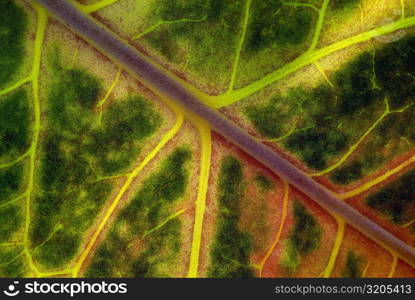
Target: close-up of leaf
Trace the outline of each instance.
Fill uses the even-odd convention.
[[[0,0],[0,277],[61,278],[305,278],[394,278],[415,277],[415,125],[411,123],[415,116],[415,0]]]

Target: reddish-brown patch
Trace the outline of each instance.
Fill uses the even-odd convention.
[[[313,201],[302,193],[291,187],[290,188],[290,193],[287,218],[284,227],[282,235],[279,242],[265,265],[263,272],[263,277],[284,277],[288,276],[297,277],[319,277],[326,267],[333,247],[337,231],[337,224],[333,217]],[[322,230],[321,240],[316,250],[302,259],[297,269],[294,274],[287,274],[281,263],[284,256],[286,242],[290,234],[294,224],[294,217],[292,208],[294,201],[300,201],[306,208],[316,219]]]
[[[366,267],[366,271],[363,277],[387,277],[391,270],[393,259],[391,254],[383,248],[373,241],[364,236],[363,234],[350,226],[346,226],[343,242],[337,257],[331,277],[343,277],[343,273],[347,259],[347,255],[350,251],[362,258],[362,272]]]
[[[395,271],[393,275],[394,278],[415,278],[415,268],[412,267],[403,261],[401,260],[399,260]]]

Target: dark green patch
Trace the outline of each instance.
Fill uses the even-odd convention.
[[[306,41],[312,31],[313,25],[314,11],[309,8],[288,6],[284,5],[283,1],[263,0],[254,0],[252,4],[246,47],[249,52],[261,50],[268,47],[283,46],[293,46],[298,45]]]
[[[242,182],[243,178],[242,171],[242,167],[239,161],[231,156],[224,159],[221,165],[219,177],[219,207],[218,222],[215,239],[212,246],[210,265],[208,269],[209,277],[220,278],[233,278],[254,277],[254,270],[249,265],[249,259],[252,247],[252,240],[248,233],[240,230],[238,224],[240,217],[240,207],[243,196]]]
[[[59,73],[59,79],[60,89],[56,86],[52,89],[49,97],[53,116],[60,117],[64,116],[64,113],[69,114],[69,109],[76,109],[78,105],[85,109],[92,109],[96,102],[99,93],[101,89],[101,83],[97,78],[93,77],[85,71],[80,69],[62,69]],[[68,118],[69,124],[74,122]]]
[[[134,145],[134,141],[141,141],[150,136],[158,129],[161,124],[161,119],[158,113],[154,110],[152,105],[141,97],[133,96],[121,102],[116,102],[108,108],[108,111],[104,114],[103,121],[104,126],[92,133],[92,141],[88,145],[88,151],[95,153],[98,157],[97,165],[102,170],[104,175],[108,175],[116,173],[128,167],[134,158],[139,152],[139,148]]]
[[[330,180],[337,184],[342,185],[346,185],[356,181],[363,177],[363,175],[367,173],[384,162],[384,158],[379,155],[374,155],[379,148],[386,149],[386,144],[382,148],[378,145],[374,146],[372,151],[369,147],[364,150],[366,151],[361,153],[359,157],[354,160],[350,162],[347,162],[334,170],[329,176]]]
[[[25,53],[24,41],[27,24],[27,18],[23,9],[15,4],[13,0],[2,0],[0,3],[0,11],[1,13],[0,22],[0,87],[1,87],[10,82],[13,77],[21,65],[22,65]],[[0,123],[2,119],[0,116]]]
[[[30,123],[31,121],[30,112],[27,94],[25,89],[20,89],[0,99],[0,159],[6,158],[8,161],[16,157],[28,148],[30,140]]]
[[[368,206],[376,210],[396,224],[401,225],[411,221],[414,219],[415,203],[415,171],[411,171],[402,176],[397,180],[393,182],[374,194],[366,198],[366,202]]]
[[[184,193],[187,182],[187,173],[185,169],[184,163],[190,159],[190,151],[186,149],[174,151],[171,155],[164,163],[163,167],[160,172],[152,176],[146,180],[142,188],[126,209],[121,212],[121,217],[128,221],[134,221],[138,214],[139,214],[143,207],[149,207],[147,216],[151,226],[158,224],[152,222],[159,220],[159,215],[163,213],[160,209],[161,205],[169,203],[178,199]],[[153,200],[157,198],[157,202]]]
[[[147,38],[151,45],[169,59],[176,60],[180,57],[180,48],[177,43],[178,39],[190,42],[192,46],[196,47],[196,51],[202,51],[203,45],[211,42],[206,34],[210,27],[218,26],[220,21],[226,18],[228,22],[234,22],[235,14],[233,16],[229,14],[229,10],[235,5],[235,1],[223,1],[211,0],[213,1],[199,0],[184,1],[176,0],[159,0],[154,3],[155,16],[160,20],[167,21],[172,21],[184,19],[195,20],[203,20],[199,22],[186,22],[169,25],[160,28],[155,32],[148,36]],[[225,31],[217,32],[216,30],[210,33],[214,35],[223,34],[232,39],[230,34],[231,28],[224,26]],[[213,43],[211,46],[216,47]]]
[[[23,277],[27,270],[27,266],[25,263],[23,254],[17,254],[14,258],[7,262],[7,263],[0,265],[0,274],[2,278],[19,278]]]
[[[362,275],[362,258],[350,250],[347,254],[346,263],[342,272],[342,277],[347,278],[360,278]]]
[[[31,233],[32,246],[37,250],[32,254],[39,262],[48,267],[57,267],[67,262],[75,255],[82,240],[83,233],[91,224],[110,193],[112,186],[111,184],[101,182],[91,185],[79,186],[77,190],[74,186],[74,191],[65,194],[57,191],[51,192],[44,192],[43,196],[36,198],[35,207],[36,215],[32,224]]]
[[[362,0],[331,0],[330,3],[334,10],[342,10],[348,8],[356,7],[360,2]]]
[[[264,136],[270,138],[277,138],[283,135],[286,124],[288,122],[292,119],[294,114],[298,113],[298,106],[288,107],[284,103],[283,98],[279,96],[275,96],[270,99],[268,103],[263,106],[252,105],[245,108],[245,113],[250,120],[258,131]]]
[[[274,185],[273,181],[264,175],[263,174],[259,174],[255,177],[255,181],[259,186],[260,188],[266,191],[272,189]]]
[[[107,249],[101,246],[97,251],[91,264],[89,267],[87,272],[85,276],[88,278],[108,278],[115,277],[111,274],[112,268],[111,263],[112,257],[106,257],[107,251]]]
[[[334,183],[342,185],[346,185],[355,181],[361,178],[363,174],[363,165],[364,164],[359,161],[355,161],[349,165],[344,166],[334,171],[330,176],[330,178]]]
[[[385,95],[378,89],[374,87],[373,77],[375,76],[373,70],[374,68],[373,63],[372,54],[368,53],[363,53],[357,57],[354,61],[346,66],[335,74],[334,78],[336,84],[339,89],[338,100],[339,98],[339,113],[349,115],[354,114],[363,108],[367,108],[374,103],[381,103]]]
[[[53,124],[54,131],[74,139],[75,137],[91,129],[91,121],[95,119],[93,112],[91,110],[92,106],[97,103],[99,92],[101,88],[101,82],[83,70],[75,69],[56,69],[55,76],[48,98],[50,115],[49,116],[51,125]]]
[[[316,249],[321,239],[321,229],[314,216],[306,210],[306,208],[298,201],[294,203],[294,218],[295,224],[290,236],[290,241],[293,247],[299,254],[303,255],[307,255]]]
[[[182,148],[176,150],[163,162],[159,171],[144,181],[142,187],[127,206],[121,211],[106,240],[102,243],[87,272],[87,277],[108,277],[113,276],[136,277],[168,277],[169,275],[159,270],[158,266],[164,263],[174,261],[177,257],[181,247],[180,238],[180,222],[177,218],[171,220],[156,230],[148,233],[159,225],[172,213],[169,205],[184,195],[188,180],[188,173],[186,169],[186,164],[192,155],[188,149]],[[144,237],[144,247],[137,255],[133,255],[127,250],[130,242]]]
[[[327,167],[327,160],[339,153],[347,147],[348,143],[348,137],[343,133],[339,131],[337,132],[328,130],[324,128],[314,128],[304,131],[295,133],[288,138],[285,144],[287,148],[299,154],[302,160],[309,166],[317,170],[321,170]]]
[[[22,186],[24,167],[20,164],[16,165],[7,168],[0,169],[0,205],[10,200],[14,197],[18,196],[17,194],[20,190]]]
[[[185,1],[171,0],[159,0],[156,5],[156,8],[162,20],[167,20],[171,21],[180,19],[184,17],[191,19],[199,19],[206,15],[207,3],[210,1],[202,0],[189,0]]]
[[[113,101],[104,112],[101,121],[98,114],[93,111],[98,101],[101,89],[101,82],[83,69],[67,69],[61,66],[58,57],[54,57],[52,63],[54,74],[47,101],[47,129],[43,135],[41,161],[41,167],[39,171],[39,189],[34,202],[34,215],[31,227],[31,240],[35,260],[48,267],[58,267],[67,262],[76,254],[84,233],[90,226],[111,192],[113,184],[99,180],[103,177],[122,173],[129,169],[140,151],[143,142],[157,130],[161,123],[161,118],[152,105],[139,96],[131,96],[126,99]]]
[[[9,240],[15,232],[17,232],[20,228],[20,226],[23,222],[23,218],[21,212],[21,207],[18,205],[13,205],[11,204],[0,208],[0,242],[5,242]]]
[[[3,246],[0,250],[0,266],[9,263],[14,259],[19,256],[22,252],[23,251],[22,246],[16,245],[18,246]]]
[[[59,266],[63,263],[67,262],[69,258],[73,257],[76,253],[81,242],[81,238],[80,233],[73,228],[67,228],[62,230],[52,231],[47,239],[41,245],[38,249],[34,254],[44,266],[55,267]]]
[[[161,20],[178,20],[182,19],[201,20],[197,22],[186,22],[171,24],[166,24],[157,28],[158,29],[144,37],[150,46],[171,62],[180,63],[185,63],[188,68],[199,76],[203,76],[216,81],[218,80],[218,74],[227,74],[232,61],[240,30],[240,23],[242,19],[244,5],[243,1],[225,0],[193,0],[189,1],[173,0],[161,0],[154,2],[148,27],[153,25]],[[217,72],[211,72],[214,68]],[[210,53],[215,53],[214,57]]]
[[[327,118],[327,114],[337,114],[338,107],[336,107],[335,95],[335,91],[327,85],[322,84],[310,92],[298,89],[289,92],[286,97],[275,96],[266,104],[262,106],[258,105],[248,106],[245,110],[245,114],[259,132],[266,137],[273,138],[280,138],[292,128],[293,122],[297,122],[296,118],[302,117],[298,123],[298,127],[302,127],[306,128],[302,130],[296,130],[287,137],[284,142],[285,146],[299,155],[308,166],[317,169],[324,169],[327,165],[327,161],[342,152],[348,144],[349,140],[349,135],[336,128],[340,120],[331,118]]]
[[[178,219],[173,219],[166,224],[152,235],[148,240],[147,238],[146,248],[133,263],[129,271],[135,278],[170,277],[169,274],[165,272],[161,272],[157,269],[157,265],[164,262],[174,261],[181,248],[181,240],[179,240],[181,224]]]
[[[377,82],[386,93],[390,102],[392,110],[393,109],[399,108],[407,104],[411,104],[414,102],[415,88],[415,36],[407,36],[393,43],[389,43],[376,53],[375,62],[376,63],[375,67]]]
[[[287,243],[285,256],[282,261],[282,265],[286,270],[288,274],[293,274],[296,270],[301,261],[302,258],[308,255],[318,248],[320,242],[322,237],[322,231],[321,227],[317,222],[314,216],[299,202],[295,200],[294,205],[294,226],[291,230]]]
[[[376,144],[376,145],[379,150],[383,145],[385,149],[387,143],[392,140],[399,138],[403,138],[407,140],[406,142],[415,143],[415,135],[414,131],[415,127],[412,126],[412,119],[415,114],[415,106],[413,105],[407,108],[404,112],[397,114],[392,114],[387,117],[376,129],[376,134],[384,138]],[[375,151],[378,149],[374,149]]]

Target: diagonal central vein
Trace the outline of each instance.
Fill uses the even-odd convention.
[[[118,37],[97,23],[91,18],[86,16],[64,0],[37,0],[70,29],[88,41],[123,68],[150,88],[166,95],[180,105],[203,118],[219,133],[280,176],[292,185],[307,195],[328,211],[344,218],[346,222],[389,249],[395,251],[399,256],[410,264],[415,266],[415,249],[405,243],[338,198],[334,193],[315,181],[262,143],[258,141],[214,109],[207,107],[195,96],[179,82],[171,77],[158,66]]]

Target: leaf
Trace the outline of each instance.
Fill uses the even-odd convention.
[[[0,6],[0,41],[3,45],[0,56],[0,86],[0,277],[385,277],[415,277],[413,248],[415,244],[414,141],[413,128],[415,73],[415,4],[413,0],[391,1],[378,5],[373,1],[347,0],[278,1],[258,0],[225,1],[213,0],[172,1],[158,0],[145,1],[109,0],[70,2],[87,18],[91,18],[144,54],[144,62],[156,62],[163,77],[136,78],[133,70],[115,55],[109,55],[85,36],[69,29],[42,6],[50,1],[4,0]],[[246,154],[212,124],[175,102],[175,91],[160,90],[167,79],[201,102],[200,107],[218,109],[220,113],[254,138],[253,147],[266,146],[301,171],[308,185],[301,192],[297,182],[285,173],[272,172],[273,166],[259,162],[258,151]],[[331,193],[330,207],[309,192],[322,186]],[[340,209],[341,201],[365,215],[359,221]],[[370,234],[386,228],[380,238]]]

